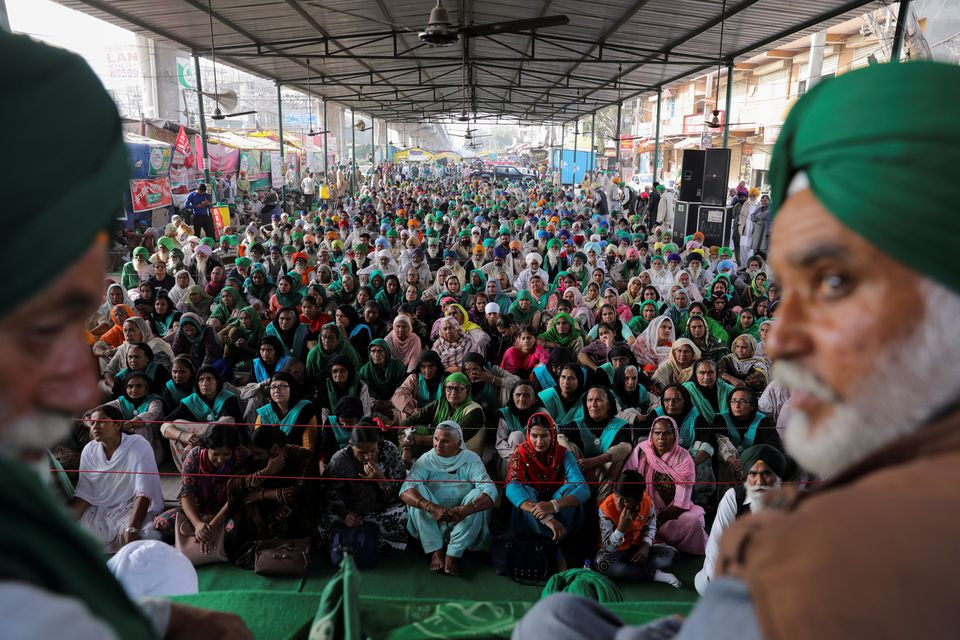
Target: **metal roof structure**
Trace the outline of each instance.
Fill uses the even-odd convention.
[[[66,6],[197,55],[210,56],[211,17],[218,61],[389,121],[400,122],[448,120],[464,111],[482,120],[494,118],[526,124],[559,124],[648,93],[677,80],[738,60],[853,18],[880,0],[517,0],[446,0],[452,22],[468,25],[561,14],[569,16],[569,24],[536,31],[465,38],[448,47],[429,47],[416,36],[425,25],[435,0],[209,0],[184,0],[56,0]]]

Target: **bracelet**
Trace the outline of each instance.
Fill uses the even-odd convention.
[[[541,523],[545,524],[555,519],[553,515],[549,514],[540,520]]]
[[[554,499],[550,501],[554,511],[554,513],[556,513],[560,511],[559,501]]]

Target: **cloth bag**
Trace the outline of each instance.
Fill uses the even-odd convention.
[[[273,577],[296,577],[304,575],[309,565],[311,542],[310,538],[280,538],[272,540],[265,540],[258,543],[255,554],[254,569],[256,574]]]
[[[361,568],[373,567],[379,563],[379,528],[374,524],[364,524],[358,527],[337,527],[332,530],[329,552],[331,564],[335,567],[339,567],[347,553],[352,556],[356,567]]]
[[[224,544],[225,532],[225,527],[219,527],[213,548],[207,554],[202,550],[200,542],[196,538],[193,524],[183,511],[177,511],[175,525],[175,547],[189,559],[194,566],[228,561]],[[205,515],[204,522],[209,521],[210,517]]]

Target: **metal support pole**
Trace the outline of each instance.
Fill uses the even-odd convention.
[[[727,64],[727,82],[725,104],[725,109],[723,131],[723,148],[728,148],[729,142],[729,125],[731,118],[734,65],[733,61],[729,60]]]
[[[909,10],[910,0],[902,0],[900,1],[890,61],[895,63],[899,62],[902,49],[906,24],[909,18]]]
[[[327,184],[328,176],[328,120],[327,101],[325,97],[323,100],[323,132],[324,130],[322,147],[323,149],[323,165],[324,175],[323,184]]]
[[[577,184],[580,181],[577,179],[578,161],[578,147],[579,129],[578,131],[579,121],[575,119],[574,123],[575,127],[574,136],[573,168],[573,176],[572,180],[573,184]]]
[[[565,122],[561,126],[560,141],[560,145],[559,164],[560,174],[559,179],[560,185],[563,185],[563,165],[564,161],[565,141]]]
[[[286,201],[285,197],[286,195],[285,189],[286,189],[284,154],[283,114],[282,109],[281,83],[277,82],[278,117],[279,141],[278,141],[280,153],[280,167],[282,184],[281,187],[281,208]]]
[[[196,87],[198,99],[198,108],[199,124],[202,146],[202,159],[204,175],[204,182],[215,196],[217,195],[216,190],[210,181],[209,160],[203,100],[202,85],[200,65],[200,59],[198,55],[194,54],[194,61],[196,81]]]
[[[655,140],[652,173],[653,181],[658,181],[659,157],[659,150],[661,126],[662,87],[658,87],[657,94],[656,119],[655,126]]]
[[[622,102],[617,104],[616,141],[616,160],[617,172],[620,173],[620,161],[621,163],[620,153],[621,120]]]
[[[371,152],[372,164],[375,169],[376,166],[376,147],[375,143],[376,133],[376,119],[371,116]]]
[[[351,108],[351,159],[352,165],[350,171],[350,175],[351,193],[354,198],[356,197],[356,142],[355,135],[356,131],[355,120],[355,110]]]
[[[591,116],[591,139],[590,146],[589,167],[592,174],[595,170],[595,161],[596,157],[595,144],[595,111]]]

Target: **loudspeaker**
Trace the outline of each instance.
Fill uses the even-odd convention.
[[[723,148],[706,150],[705,154],[702,187],[702,195],[699,201],[706,205],[725,205],[727,196],[729,169],[731,157],[731,149]]]
[[[678,200],[685,202],[701,202],[706,152],[702,150],[687,149],[683,151],[680,189]]]
[[[697,231],[699,209],[702,205],[697,202],[684,202],[678,201],[675,206],[675,210],[673,228],[673,238],[675,243],[680,247],[684,247],[684,238],[692,234]]]
[[[732,238],[733,221],[732,206],[715,206],[703,204],[698,207],[697,223],[696,228],[704,234],[704,246],[729,246]]]

